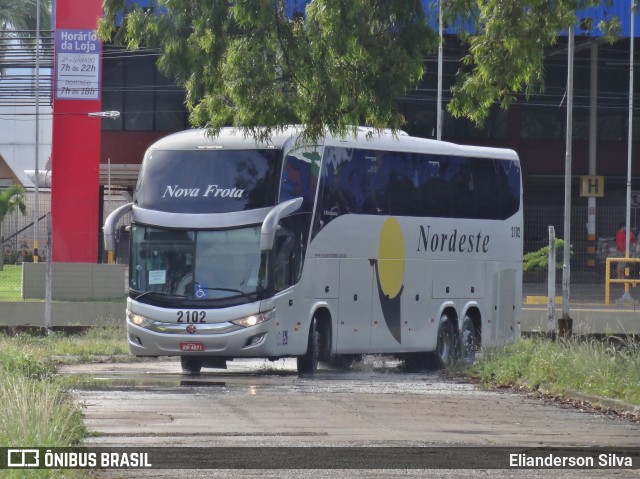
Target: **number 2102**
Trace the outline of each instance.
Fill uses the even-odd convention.
[[[178,315],[177,323],[205,323],[206,311],[177,311],[177,317]]]

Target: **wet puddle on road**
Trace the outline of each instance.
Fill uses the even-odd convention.
[[[192,375],[182,373],[179,362],[171,361],[152,361],[132,363],[103,363],[66,365],[59,368],[65,386],[71,389],[90,391],[137,390],[172,390],[179,392],[186,388],[213,389],[246,388],[250,386],[271,386],[288,384],[297,379],[294,362],[293,369],[290,364],[280,361],[274,364],[259,362],[235,362],[228,370],[212,369],[203,369],[202,374]]]
[[[185,379],[171,375],[165,376],[158,374],[136,377],[128,374],[126,376],[120,375],[107,376],[103,375],[84,374],[73,374],[65,376],[64,383],[67,387],[74,389],[87,390],[112,390],[141,389],[171,389],[181,387],[227,387],[226,381],[201,379]]]
[[[61,367],[60,371],[66,386],[71,389],[89,391],[166,391],[172,393],[215,391],[225,392],[242,391],[252,395],[262,392],[286,389],[294,393],[315,393],[319,392],[397,394],[431,394],[448,393],[455,390],[463,394],[477,389],[473,385],[441,377],[435,370],[418,373],[404,372],[397,362],[370,359],[347,370],[320,369],[314,378],[298,377],[295,360],[280,360],[273,362],[258,360],[236,360],[229,364],[229,369],[205,369],[198,375],[183,374],[178,361],[167,361],[132,363],[121,363],[81,364]]]
[[[88,391],[138,390],[174,390],[178,391],[182,388],[246,388],[251,385],[260,386],[273,386],[277,382],[281,385],[282,375],[236,374],[225,373],[222,375],[214,373],[194,376],[188,375],[165,373],[135,373],[131,372],[115,373],[101,372],[97,373],[63,373],[63,384],[68,388]],[[288,375],[293,379],[297,377],[294,372]]]

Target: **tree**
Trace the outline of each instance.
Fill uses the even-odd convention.
[[[437,2],[413,0],[316,0],[305,2],[290,0],[159,0],[153,9],[134,7],[125,12],[126,0],[103,0],[105,15],[99,25],[100,36],[135,49],[142,46],[160,49],[158,65],[161,71],[186,88],[191,124],[206,125],[215,133],[223,125],[236,125],[258,138],[268,137],[272,130],[291,123],[303,124],[307,138],[315,139],[326,131],[341,135],[359,125],[397,130],[405,122],[396,101],[419,84],[424,72],[423,54],[437,49],[437,34],[429,25],[427,17],[437,11]],[[545,49],[554,43],[558,33],[574,23],[576,9],[599,3],[595,0],[441,0],[448,25],[475,24],[475,32],[460,31],[460,35],[469,45],[469,53],[459,74],[449,109],[455,116],[465,116],[480,124],[491,105],[498,100],[506,108],[519,92],[529,93],[543,85],[543,62]],[[115,21],[123,13],[121,27],[116,30]],[[295,10],[302,3],[305,11]]]
[[[0,192],[0,239],[3,243],[4,238],[2,234],[2,224],[7,215],[19,211],[24,215],[26,215],[25,193],[24,188],[20,185],[13,185]],[[0,248],[0,271],[3,271],[4,261],[4,244],[2,244]]]
[[[473,34],[460,33],[468,41],[469,53],[463,60],[463,67],[457,76],[456,85],[452,88],[453,100],[448,108],[454,116],[468,118],[478,124],[482,123],[493,103],[498,101],[505,110],[522,91],[526,96],[544,90],[544,61],[546,49],[555,44],[559,34],[576,23],[576,10],[599,4],[597,0],[477,0],[449,0],[448,21],[457,22],[467,11],[477,27]],[[597,27],[608,41],[613,41],[618,33],[620,25],[616,17],[601,22]]]
[[[0,32],[11,32],[11,35],[20,43],[33,47],[34,43],[35,32],[37,29],[37,0],[0,0]],[[40,0],[40,30],[51,30],[51,0]],[[0,49],[0,78],[4,70],[1,66],[6,54],[6,49]]]
[[[36,20],[37,0],[0,0],[0,31],[9,30],[20,31],[29,30],[36,31]],[[41,29],[49,30],[51,27],[51,0],[40,0],[41,4],[40,8],[41,10],[40,23]]]

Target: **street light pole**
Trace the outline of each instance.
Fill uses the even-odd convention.
[[[36,263],[38,262],[39,204],[39,140],[39,100],[40,78],[40,15],[41,1],[37,0],[36,5],[36,31],[35,54],[35,109],[35,176],[34,203],[34,226],[33,249],[33,262]]]
[[[442,84],[443,74],[442,70],[443,66],[443,19],[442,4],[443,0],[440,0],[439,5],[439,37],[438,60],[437,94],[437,104],[436,127],[436,139],[440,142],[442,135]]]
[[[567,85],[566,147],[565,164],[565,188],[564,221],[564,239],[563,258],[562,281],[562,317],[564,327],[570,330],[569,304],[570,294],[570,247],[571,243],[570,230],[571,202],[571,175],[572,153],[572,120],[573,98],[573,79],[574,45],[574,30],[573,25],[569,27],[568,36],[568,62]]]
[[[630,57],[629,80],[629,93],[628,116],[628,144],[627,167],[626,200],[626,214],[625,221],[626,227],[625,254],[625,258],[629,258],[630,254],[630,236],[631,232],[630,223],[631,195],[631,178],[632,156],[633,111],[634,65],[634,28],[635,6],[635,1],[632,1],[630,7]],[[629,283],[624,283],[625,291],[621,299],[628,300],[632,300],[629,291]]]

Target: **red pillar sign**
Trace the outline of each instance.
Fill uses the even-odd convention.
[[[51,214],[52,218],[52,260],[56,262],[94,262],[98,261],[100,136],[101,120],[87,114],[101,111],[101,44],[96,35],[97,21],[102,15],[101,0],[55,0],[55,87],[53,107]]]

